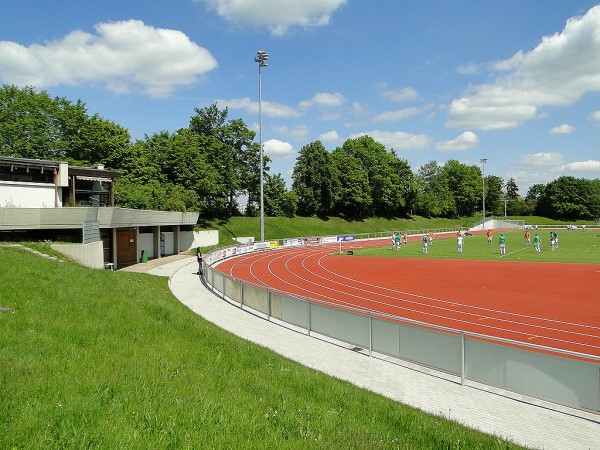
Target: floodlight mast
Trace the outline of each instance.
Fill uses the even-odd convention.
[[[260,242],[264,242],[264,187],[263,174],[264,170],[263,159],[262,123],[262,92],[261,69],[267,66],[266,60],[269,60],[269,55],[265,51],[259,50],[254,60],[258,65],[258,82],[259,110],[259,134],[260,156],[260,234]]]
[[[485,165],[487,162],[487,158],[482,158],[481,157],[480,162],[482,165],[482,213],[483,219],[482,221],[483,229],[485,229],[486,216],[485,203]]]

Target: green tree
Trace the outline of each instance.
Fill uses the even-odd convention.
[[[342,148],[337,148],[331,153],[333,165],[336,169],[341,188],[339,198],[335,208],[337,212],[351,218],[363,218],[371,215],[372,195],[367,172],[365,171],[361,161],[355,157],[348,156]]]
[[[420,167],[415,178],[415,183],[416,197],[414,205],[415,212],[426,217],[451,217],[455,214],[454,199],[448,184],[448,177],[436,161],[430,161]]]
[[[191,118],[189,129],[192,134],[202,138],[198,141],[202,152],[215,172],[214,176],[221,192],[209,201],[211,214],[221,216],[231,216],[237,212],[237,198],[244,193],[248,195],[250,205],[254,204],[259,195],[260,187],[260,147],[252,143],[255,133],[249,129],[241,119],[234,120],[227,122],[228,109],[221,110],[214,104],[205,108],[195,110],[196,115]],[[270,159],[266,155],[263,159],[263,175],[267,172]]]
[[[485,183],[485,190],[486,210],[489,210],[493,214],[500,215],[504,215],[504,203],[503,201],[504,195],[502,191],[503,186],[503,182],[502,178],[494,175],[487,175]]]
[[[454,215],[459,216],[471,216],[478,208],[481,202],[481,179],[482,175],[479,167],[466,165],[456,160],[448,160],[444,165],[442,169],[448,180],[448,187],[454,200]]]
[[[514,178],[511,177],[506,183],[505,188],[507,197],[511,199],[517,199],[519,196],[518,192],[519,190]]]
[[[37,159],[60,159],[64,157],[63,149],[60,140],[58,121],[60,110],[56,101],[51,98],[47,92],[43,91],[38,93],[33,87],[25,87],[21,89],[12,85],[3,85],[0,91],[0,154],[7,156]]]
[[[102,118],[95,113],[85,124],[81,130],[81,146],[74,149],[69,148],[67,155],[76,160],[81,161],[85,164],[91,164],[104,163],[108,165],[114,161],[114,155],[119,153],[131,145],[131,138],[129,133],[126,129],[111,121]]]
[[[369,136],[363,136],[346,140],[342,146],[343,153],[349,158],[356,158],[366,173],[371,195],[370,215],[383,216],[394,216],[406,212],[407,202],[405,198],[407,187],[412,185],[412,176],[409,177],[406,168],[410,169],[407,162],[398,158],[394,152],[388,152],[385,147]]]
[[[594,216],[594,207],[595,201],[593,189],[593,183],[589,180],[567,176],[562,176],[546,185],[540,197],[536,207],[536,213],[548,217],[565,220],[592,219]]]
[[[339,180],[330,155],[320,141],[315,141],[301,148],[294,167],[292,177],[292,188],[298,199],[298,213],[303,216],[310,216],[315,215],[323,217],[329,214],[334,206],[336,201],[339,197],[340,189]]]
[[[296,214],[298,206],[298,197],[295,191],[291,190],[286,192],[283,197],[281,204],[283,213],[286,217],[293,218]]]
[[[283,178],[280,174],[276,174],[267,176],[264,188],[264,200],[265,214],[269,216],[284,216],[284,205],[285,195],[287,191],[285,180]]]

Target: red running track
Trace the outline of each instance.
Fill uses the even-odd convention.
[[[248,254],[224,261],[217,266],[217,270],[243,280],[293,294],[334,303],[386,313],[441,326],[591,355],[600,357],[600,266],[596,265],[494,261],[471,261],[399,258],[353,257],[336,254],[337,246],[298,247]],[[343,249],[388,245],[386,240],[346,243]]]

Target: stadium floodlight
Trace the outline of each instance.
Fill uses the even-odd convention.
[[[482,221],[483,229],[485,229],[486,216],[485,205],[485,165],[487,162],[487,158],[482,158],[481,157],[480,162],[482,165],[482,213],[483,211],[482,218],[483,216]]]
[[[258,83],[259,111],[259,134],[260,156],[260,168],[259,166],[260,173],[260,242],[264,242],[264,189],[263,174],[264,170],[263,159],[262,123],[262,92],[261,69],[262,68],[267,66],[266,60],[269,60],[269,54],[259,49],[254,59],[254,60],[258,65]]]

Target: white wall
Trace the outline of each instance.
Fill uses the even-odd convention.
[[[0,184],[0,207],[44,208],[55,208],[55,190],[53,184],[43,183],[20,182],[8,181],[2,181]]]
[[[82,265],[88,267],[101,269],[104,268],[104,258],[103,245],[102,241],[98,241],[88,244],[55,244],[51,245],[51,248],[67,256]]]
[[[191,244],[188,248],[189,249],[198,247],[202,247],[216,245],[219,243],[219,230],[204,230],[202,231],[197,231],[193,232],[193,240]]]
[[[149,259],[152,259],[158,256],[154,252],[153,237],[153,233],[140,233],[138,236],[138,248],[139,252],[138,256],[138,260],[140,259],[142,250],[147,250]]]

